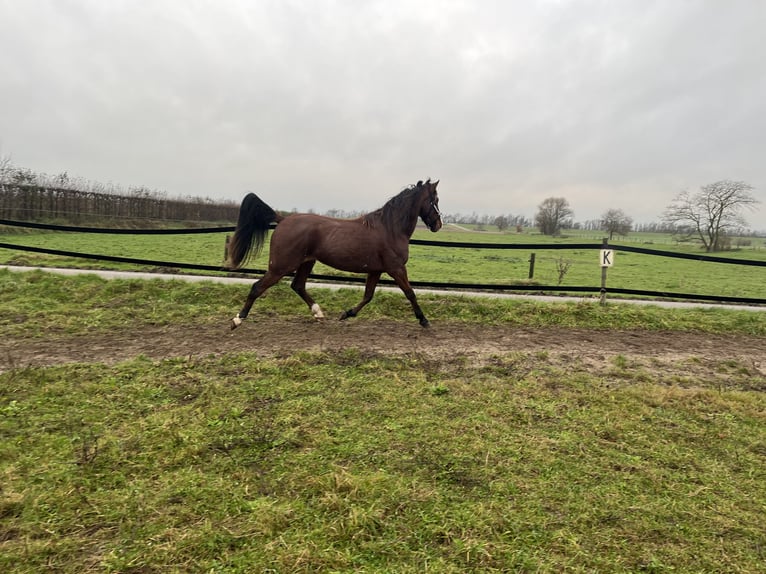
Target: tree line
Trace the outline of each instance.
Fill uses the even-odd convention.
[[[143,187],[124,188],[71,178],[65,173],[52,177],[35,173],[27,169],[15,167],[6,159],[0,161],[0,217],[11,220],[28,221],[57,221],[76,224],[107,221],[120,226],[140,221],[144,225],[152,221],[215,222],[227,222],[236,221],[239,205],[235,202],[216,201],[194,197],[167,198],[163,193]]]
[[[209,199],[187,198],[171,199],[145,192],[133,192],[122,195],[101,193],[64,188],[26,184],[12,184],[0,183],[0,215],[5,219],[24,221],[59,221],[77,224],[96,221],[129,222],[173,221],[184,222],[227,222],[236,221],[239,205],[233,202],[226,203],[216,202]]]
[[[674,234],[681,240],[697,240],[707,252],[721,251],[731,248],[732,237],[748,234],[748,223],[744,216],[744,211],[753,211],[759,202],[752,193],[754,188],[744,181],[721,180],[701,187],[697,192],[684,191],[677,195],[667,207],[662,218],[662,230]],[[535,219],[535,224],[544,235],[560,235],[562,230],[574,228],[573,211],[567,200],[561,197],[549,197],[540,204]],[[633,220],[620,209],[608,209],[598,222],[591,222],[600,229],[609,233],[610,240],[615,234],[625,236],[633,230]]]
[[[143,187],[122,188],[70,178],[66,172],[52,177],[14,166],[6,156],[0,159],[0,218],[27,221],[62,221],[74,223],[109,220],[122,222],[138,221],[229,222],[236,221],[239,207],[237,202],[194,197],[167,198],[165,194]],[[723,180],[702,187],[695,193],[685,191],[677,195],[667,207],[660,222],[635,226],[632,219],[622,209],[612,208],[605,211],[601,218],[580,223],[574,221],[574,212],[566,197],[550,197],[541,202],[533,219],[514,214],[494,216],[473,214],[443,214],[443,222],[475,226],[479,230],[491,228],[521,232],[535,227],[544,235],[556,236],[569,229],[603,231],[612,239],[616,235],[625,236],[634,231],[672,233],[682,240],[697,240],[707,252],[726,250],[731,246],[731,236],[747,234],[747,223],[743,212],[754,209],[758,202],[753,194],[753,187],[742,181]],[[332,217],[353,218],[363,214],[333,209],[324,214]]]

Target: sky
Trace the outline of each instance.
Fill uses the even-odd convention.
[[[442,212],[532,216],[547,197],[566,197],[578,222],[597,219],[608,209],[621,209],[637,223],[658,221],[676,195],[725,178],[749,183],[761,205],[745,215],[753,229],[766,231],[766,3],[761,0],[303,0],[0,0],[0,156],[35,172],[73,176],[127,187],[144,186],[177,197],[189,196],[238,201],[251,190],[276,209],[365,211],[377,208],[403,188],[422,179],[438,179]]]

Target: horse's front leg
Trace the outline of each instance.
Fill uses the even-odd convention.
[[[407,273],[406,267],[401,268],[389,273],[403,292],[411,304],[415,315],[422,327],[426,328],[430,327],[430,323],[419,306],[415,293],[410,284]]]
[[[351,317],[355,317],[363,307],[367,305],[372,300],[377,285],[381,276],[381,272],[375,272],[367,275],[364,295],[362,300],[358,305],[353,308],[343,312],[341,315],[340,320],[344,320]]]

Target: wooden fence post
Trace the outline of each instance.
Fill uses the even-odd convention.
[[[603,238],[602,240],[601,263],[601,277],[600,300],[600,305],[605,305],[606,301],[606,292],[607,274],[608,268],[611,264],[611,260],[609,260],[609,265],[605,264],[605,253],[608,252],[608,238]]]
[[[536,256],[535,252],[530,254],[529,265],[530,263],[529,269],[529,273],[528,277],[530,280],[533,279],[534,275],[535,263]]]

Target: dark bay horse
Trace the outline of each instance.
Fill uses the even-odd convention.
[[[231,328],[236,329],[248,315],[255,300],[287,274],[296,272],[290,286],[306,302],[315,318],[325,318],[321,309],[304,287],[316,261],[343,271],[368,274],[363,298],[359,304],[341,315],[341,320],[356,316],[372,298],[382,273],[390,275],[408,299],[421,326],[428,327],[429,322],[418,305],[415,294],[409,282],[406,267],[409,254],[409,240],[420,217],[432,232],[438,231],[442,226],[437,193],[438,182],[428,180],[406,188],[379,209],[355,219],[338,219],[312,214],[280,215],[251,192],[244,198],[240,209],[236,229],[229,246],[229,259],[225,267],[236,270],[251,256],[260,252],[271,223],[277,224],[270,241],[268,270],[252,287],[241,311],[232,319]]]

